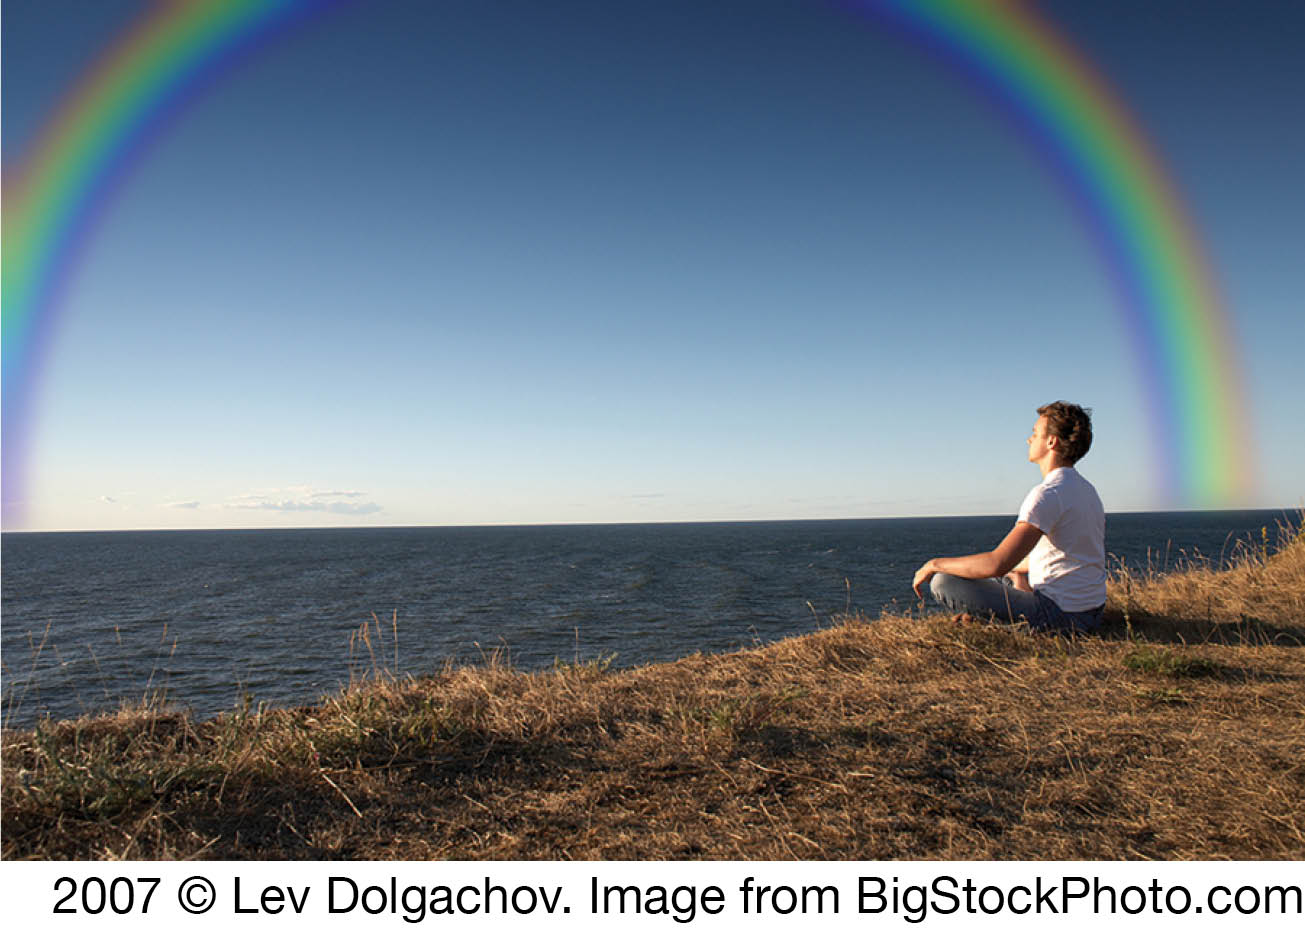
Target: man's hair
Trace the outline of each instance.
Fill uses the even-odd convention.
[[[1080,406],[1062,401],[1057,401],[1037,408],[1038,415],[1047,417],[1047,434],[1060,440],[1061,454],[1071,466],[1087,454],[1092,442],[1091,411]]]

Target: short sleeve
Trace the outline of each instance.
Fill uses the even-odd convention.
[[[1038,485],[1031,490],[1022,503],[1018,518],[1018,522],[1027,522],[1040,530],[1045,534],[1049,534],[1061,517],[1062,508],[1059,495],[1044,485]]]

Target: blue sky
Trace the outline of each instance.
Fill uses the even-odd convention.
[[[1010,513],[1039,474],[1023,457],[1035,406],[1060,397],[1093,407],[1098,441],[1081,466],[1113,511],[1157,508],[1151,435],[1136,358],[1099,259],[1048,169],[964,78],[883,25],[825,2],[379,2],[340,5],[246,59],[190,105],[145,154],[106,211],[70,285],[36,402],[26,526],[33,529],[652,521]],[[1261,507],[1298,507],[1304,502],[1301,357],[1305,259],[1305,67],[1298,49],[1305,13],[1292,2],[1056,3],[1038,5],[1104,72],[1160,147],[1206,239],[1231,310],[1253,412]],[[91,56],[134,19],[139,3],[6,2],[3,13],[3,146],[8,165]]]

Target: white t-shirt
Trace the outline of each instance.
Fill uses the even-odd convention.
[[[1030,491],[1021,505],[1018,520],[1033,525],[1044,532],[1029,555],[1029,583],[1034,589],[1048,596],[1065,612],[1081,612],[1102,606],[1106,601],[1105,532],[1104,508],[1094,487],[1073,468],[1066,466],[1051,471],[1041,483]]]

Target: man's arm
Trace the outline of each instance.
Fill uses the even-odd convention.
[[[964,578],[978,579],[1003,576],[1021,565],[1043,534],[1041,530],[1029,523],[1020,521],[1014,527],[994,550],[961,557],[937,558],[929,560],[916,572],[912,587],[917,595],[923,599],[923,588],[936,573],[945,573]]]

